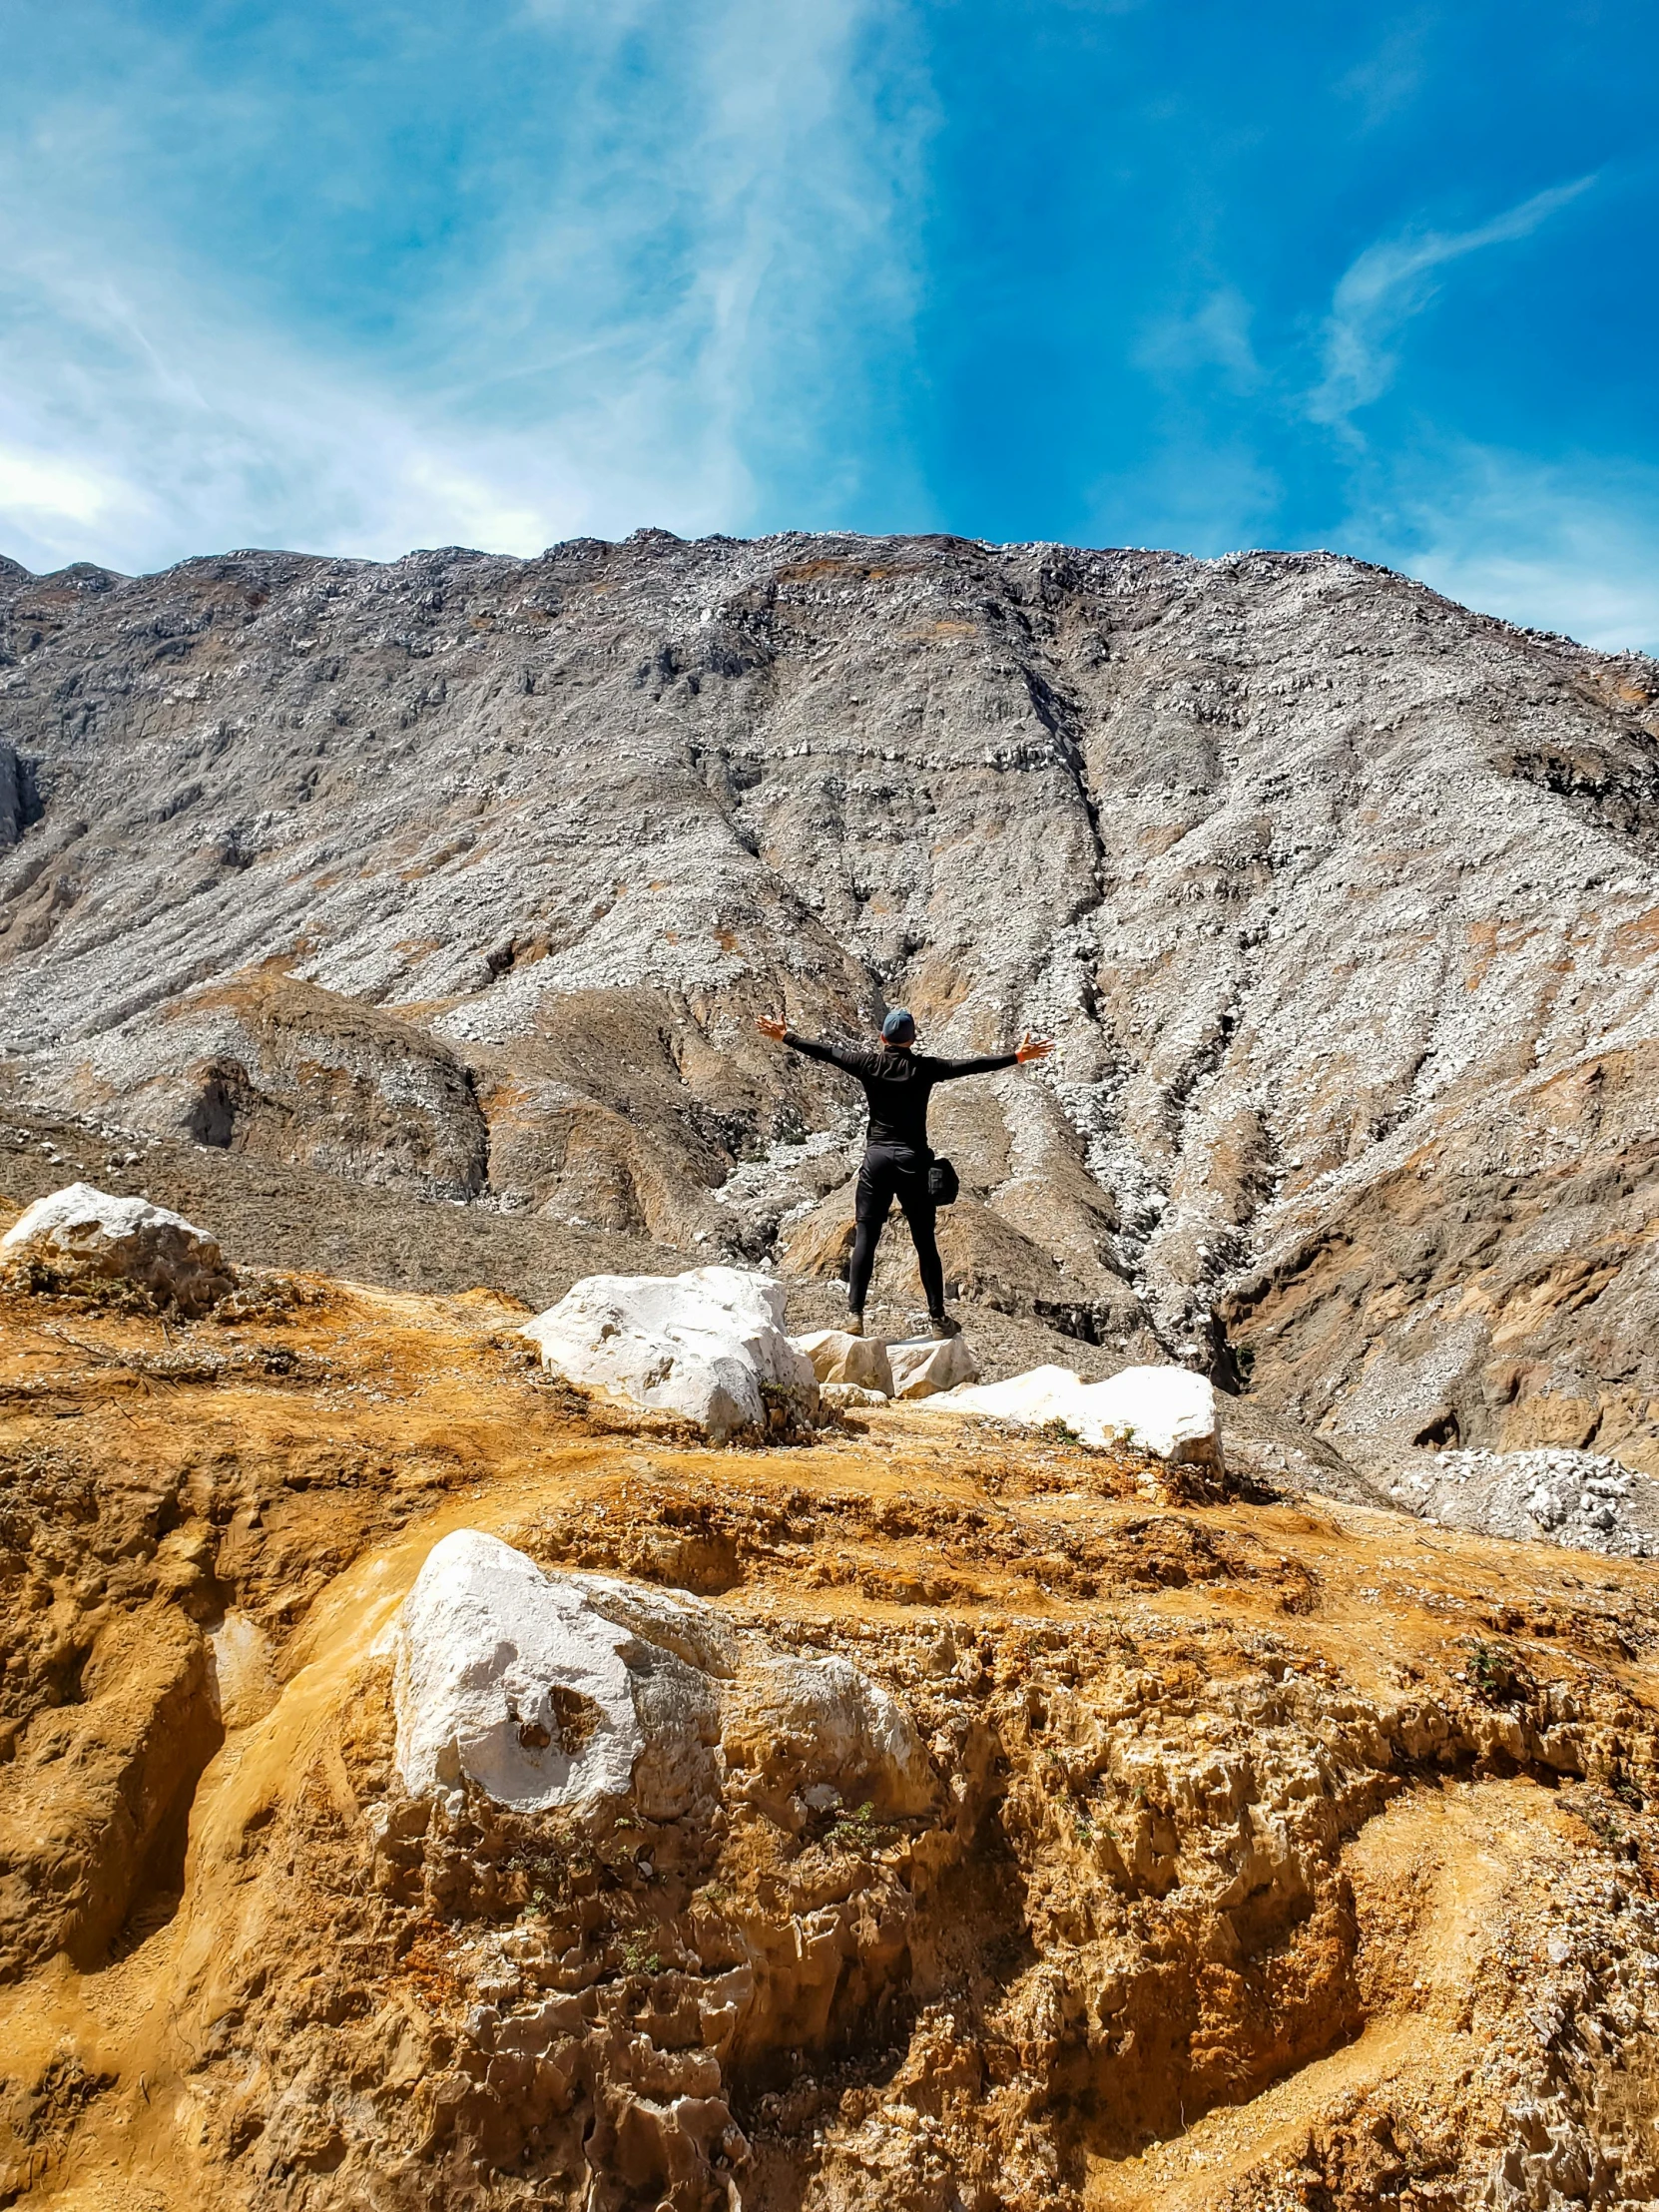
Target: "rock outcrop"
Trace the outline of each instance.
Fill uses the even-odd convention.
[[[892,1380],[892,1394],[903,1401],[924,1398],[977,1381],[978,1370],[969,1346],[961,1336],[943,1339],[908,1339],[890,1343],[885,1347]]]
[[[488,1179],[489,1128],[467,1067],[440,1039],[370,1004],[305,984],[277,971],[261,970],[171,1004],[162,1020],[136,1025],[127,1042],[126,1088],[119,1104],[122,1121],[138,1130],[186,1136],[209,1148],[247,1153],[280,1166],[307,1164],[343,1178],[400,1184],[429,1197],[466,1200],[481,1195]]]
[[[819,1397],[813,1362],[793,1346],[783,1329],[787,1293],[777,1281],[754,1272],[711,1266],[670,1278],[603,1276],[582,1280],[554,1307],[521,1331],[538,1348],[544,1366],[570,1381],[619,1393],[640,1405],[681,1415],[697,1423],[714,1441],[812,1423]]]
[[[811,1361],[820,1385],[851,1386],[886,1397],[894,1395],[893,1374],[884,1342],[868,1336],[854,1336],[847,1331],[829,1329],[791,1339],[796,1349]]]
[[[845,1267],[854,1100],[831,1072],[779,1055],[752,1030],[757,1011],[854,1033],[901,997],[943,1049],[1001,1046],[1028,1023],[1058,1037],[1051,1064],[940,1093],[936,1133],[964,1178],[941,1235],[962,1301],[1048,1323],[1130,1361],[1201,1360],[1392,1472],[1416,1449],[1589,1445],[1659,1473],[1655,963],[1659,958],[1659,678],[1653,666],[1474,616],[1401,577],[1335,555],[1252,553],[1206,563],[1166,554],[791,534],[750,544],[643,533],[621,546],[580,540],[527,563],[447,550],[388,564],[241,553],[138,579],[0,568],[0,726],[17,795],[0,830],[0,1034],[27,1095],[177,1129],[275,1163],[375,1179],[821,1277]],[[903,1239],[887,1239],[874,1296],[902,1312],[915,1296]]]
[[[658,1818],[675,1817],[710,1796],[714,1777],[705,1746],[714,1740],[715,1703],[706,1672],[655,1639],[607,1616],[602,1599],[579,1578],[545,1576],[530,1559],[490,1535],[459,1529],[433,1548],[399,1615],[395,1693],[398,1773],[417,1799],[475,1784],[496,1803],[527,1812],[567,1806],[592,1811],[608,1800],[639,1800]],[[655,1604],[685,1640],[696,1633],[693,1604],[657,1597]]]
[[[216,1240],[175,1213],[131,1195],[112,1195],[79,1181],[34,1202],[0,1240],[0,1255],[9,1267],[22,1267],[49,1287],[118,1282],[130,1285],[156,1303],[191,1317],[207,1311],[238,1288],[236,1274],[223,1259]]]

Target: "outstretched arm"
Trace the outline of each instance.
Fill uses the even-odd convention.
[[[985,1055],[935,1061],[936,1080],[945,1081],[979,1073],[1001,1070],[1018,1063],[1045,1058],[1052,1050],[1052,1041],[1034,1038],[1028,1031],[1014,1051],[998,1055]]]
[[[845,1072],[858,1074],[869,1056],[856,1047],[807,1039],[792,1031],[780,1020],[764,1016],[757,1019],[757,1027],[768,1037],[808,1056],[834,1066]]]

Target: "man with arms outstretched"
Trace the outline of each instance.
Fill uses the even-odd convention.
[[[769,1037],[850,1074],[864,1086],[869,1115],[866,1146],[856,1185],[855,1233],[848,1275],[848,1330],[859,1336],[877,1241],[895,1196],[912,1232],[933,1337],[943,1339],[959,1333],[959,1324],[945,1312],[942,1268],[935,1237],[935,1204],[927,1186],[932,1157],[925,1134],[928,1100],[935,1084],[1046,1057],[1052,1044],[1026,1034],[1014,1052],[946,1060],[914,1052],[915,1023],[901,1007],[888,1013],[874,1047],[806,1040],[772,1017],[761,1017],[757,1026]]]

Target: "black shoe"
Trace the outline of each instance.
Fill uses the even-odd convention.
[[[864,1326],[862,1313],[849,1312],[843,1326],[845,1333],[853,1337],[862,1337],[864,1333]]]
[[[955,1318],[947,1314],[929,1315],[928,1326],[929,1334],[934,1340],[944,1341],[960,1335],[960,1324]]]

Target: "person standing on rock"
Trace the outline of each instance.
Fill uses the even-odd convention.
[[[1046,1057],[1053,1044],[1026,1034],[1015,1051],[947,1060],[914,1052],[915,1022],[908,1011],[897,1007],[887,1014],[874,1047],[810,1040],[793,1033],[781,1020],[761,1016],[757,1024],[764,1035],[851,1075],[862,1084],[868,1105],[866,1145],[856,1184],[855,1232],[848,1274],[848,1331],[859,1336],[878,1238],[896,1196],[910,1229],[928,1310],[930,1335],[942,1340],[959,1334],[959,1325],[945,1310],[942,1267],[935,1236],[936,1203],[928,1183],[933,1156],[927,1142],[926,1121],[930,1092],[939,1083]]]

